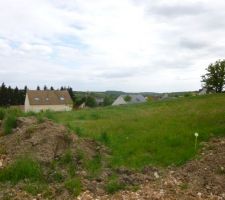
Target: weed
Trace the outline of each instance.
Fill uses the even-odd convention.
[[[5,116],[6,111],[5,110],[5,109],[0,108],[0,120],[3,120]]]
[[[99,140],[101,142],[104,144],[106,144],[106,145],[110,143],[110,139],[107,133],[106,132],[102,132],[100,135]]]
[[[30,138],[33,132],[34,133],[36,129],[37,128],[33,125],[32,125],[28,127],[25,132],[26,138]]]
[[[46,184],[40,183],[28,183],[23,187],[24,191],[26,191],[28,193],[33,194],[31,195],[36,196],[38,194],[48,191],[48,186]]]
[[[80,179],[76,178],[72,178],[74,179],[68,179],[65,183],[65,188],[72,194],[76,196],[78,196],[80,193],[82,189],[82,185]]]
[[[85,162],[85,166],[87,170],[90,177],[91,178],[93,178],[99,175],[101,171],[101,165],[102,167],[101,161],[101,157],[98,153],[95,157],[94,155],[94,158]]]
[[[120,190],[123,190],[125,187],[125,185],[119,182],[118,178],[116,176],[112,176],[108,182],[105,187],[105,189],[108,193],[112,194]]]
[[[53,179],[57,182],[59,183],[64,181],[64,179],[63,175],[59,172],[56,171],[53,175]]]
[[[60,163],[63,164],[68,164],[73,162],[73,155],[71,151],[69,150],[67,150],[60,160]]]
[[[17,125],[16,118],[15,116],[10,114],[11,115],[7,115],[3,122],[3,130],[5,135],[12,133],[13,128],[16,128]]]
[[[76,127],[75,129],[75,133],[79,136],[82,136],[83,134],[83,132],[81,128],[80,127]]]
[[[5,168],[0,170],[0,181],[3,182],[10,181],[14,183],[16,183],[20,181],[21,180],[28,179],[32,181],[38,181],[42,180],[42,170],[38,162],[30,158],[25,158],[19,158],[13,163],[9,165],[9,166]]]
[[[180,189],[183,190],[184,190],[188,189],[188,184],[187,183],[183,183],[180,185]]]

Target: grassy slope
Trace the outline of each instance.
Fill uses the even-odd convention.
[[[198,132],[200,136],[198,141],[206,141],[210,136],[217,135],[225,135],[225,94],[219,95],[213,95],[194,97],[182,98],[174,100],[161,102],[156,102],[147,104],[112,107],[84,110],[70,112],[54,113],[53,117],[58,122],[66,125],[76,132],[85,137],[90,137],[98,140],[105,132],[107,135],[106,139],[108,139],[107,145],[112,149],[112,160],[110,161],[113,166],[124,166],[132,168],[141,168],[145,165],[158,165],[165,166],[173,164],[181,164],[195,155],[194,142],[194,133]]]

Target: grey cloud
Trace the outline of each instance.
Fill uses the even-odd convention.
[[[195,50],[204,48],[208,46],[208,44],[206,42],[194,40],[195,39],[181,38],[179,42],[179,46],[182,48],[190,49],[191,50]]]
[[[208,11],[208,9],[202,3],[186,4],[182,3],[176,4],[172,4],[171,2],[164,4],[166,3],[158,2],[160,3],[150,4],[147,10],[147,13],[150,15],[155,15],[158,17],[176,18],[180,17],[189,16],[194,16],[199,15]]]

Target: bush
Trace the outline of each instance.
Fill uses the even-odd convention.
[[[8,115],[5,119],[3,123],[3,128],[4,134],[9,134],[11,133],[13,128],[16,128],[17,124],[16,121],[16,117],[13,115]]]
[[[76,179],[74,178],[72,179],[70,179],[65,182],[65,188],[72,194],[76,196],[78,196],[80,193],[82,189],[82,185],[80,179],[76,178]]]
[[[28,179],[32,181],[38,181],[42,180],[42,170],[38,162],[30,158],[20,158],[15,161],[15,162],[11,164],[7,167],[1,170],[0,171],[0,181],[3,182],[9,181],[13,183],[16,183],[20,181],[21,180]]]
[[[5,109],[0,109],[0,120],[3,120],[5,116]]]

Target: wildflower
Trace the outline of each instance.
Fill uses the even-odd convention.
[[[194,134],[195,138],[195,151],[197,148],[197,142],[199,134],[197,132]]]

